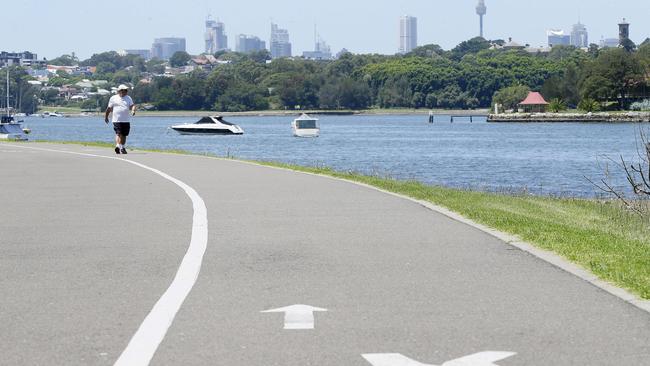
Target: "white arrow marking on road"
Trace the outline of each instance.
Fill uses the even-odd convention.
[[[500,352],[488,351],[474,354],[445,362],[440,366],[497,366],[494,362],[510,357],[516,354],[511,352]],[[385,354],[364,354],[361,356],[374,366],[436,366],[434,365],[424,364],[397,353],[389,353]]]
[[[261,311],[263,313],[285,313],[284,324],[284,329],[293,330],[297,330],[314,329],[314,312],[325,312],[328,310],[307,305],[301,305],[299,304],[281,308]]]

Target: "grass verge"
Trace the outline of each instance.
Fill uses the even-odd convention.
[[[274,162],[250,161],[258,164],[335,177],[366,184],[445,207],[474,221],[506,233],[517,235],[523,240],[540,248],[554,252],[570,261],[582,266],[604,280],[626,289],[644,299],[650,299],[650,221],[625,210],[617,201],[545,197],[526,195],[514,195],[473,191],[426,185],[415,181],[401,181],[382,177],[361,175],[353,172],[342,172],[322,167],[306,167]],[[93,142],[64,142],[86,146],[113,147],[111,143]],[[186,154],[192,154],[182,150],[153,150],[139,149],[146,151]]]

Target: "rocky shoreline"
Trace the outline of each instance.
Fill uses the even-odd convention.
[[[650,122],[650,112],[599,112],[595,113],[515,113],[489,114],[487,121],[490,122],[608,122],[613,123],[617,122],[628,123],[633,122],[637,123],[646,122]]]

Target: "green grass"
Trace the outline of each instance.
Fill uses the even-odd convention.
[[[81,113],[81,108],[77,107],[57,106],[40,106],[38,109],[37,113],[42,113],[46,111],[53,112],[55,111],[59,113],[70,114],[77,114]]]
[[[352,172],[343,172],[321,167],[305,167],[273,162],[253,162],[259,164],[336,177],[366,184],[445,207],[474,221],[501,231],[515,235],[536,246],[556,253],[568,260],[584,267],[602,279],[624,288],[644,299],[650,299],[650,220],[627,211],[616,201],[544,197],[521,194],[517,195],[473,191],[426,185],[415,181],[401,181],[380,177],[363,175]],[[66,142],[88,146],[113,147],[111,143],[91,142]],[[160,152],[190,154],[186,151],[146,150]]]

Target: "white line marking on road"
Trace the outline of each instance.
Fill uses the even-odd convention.
[[[193,219],[191,239],[189,247],[171,284],[154,306],[114,365],[119,366],[145,366],[149,364],[161,342],[164,338],[176,315],[190,291],[196,282],[201,268],[203,257],[207,247],[208,230],[207,209],[203,200],[193,188],[181,181],[161,171],[137,162],[121,158],[68,151],[12,145],[21,148],[60,153],[123,161],[153,172],[179,186],[190,198],[193,205]]]
[[[325,312],[328,310],[307,305],[301,305],[299,304],[281,308],[261,311],[263,313],[285,313],[284,324],[284,330],[299,330],[314,329],[314,312]]]
[[[503,352],[487,351],[474,354],[449,361],[443,363],[441,366],[497,366],[494,362],[508,358],[516,354],[511,352]],[[434,365],[424,364],[397,353],[389,353],[385,354],[364,354],[361,356],[374,366],[436,366]]]

